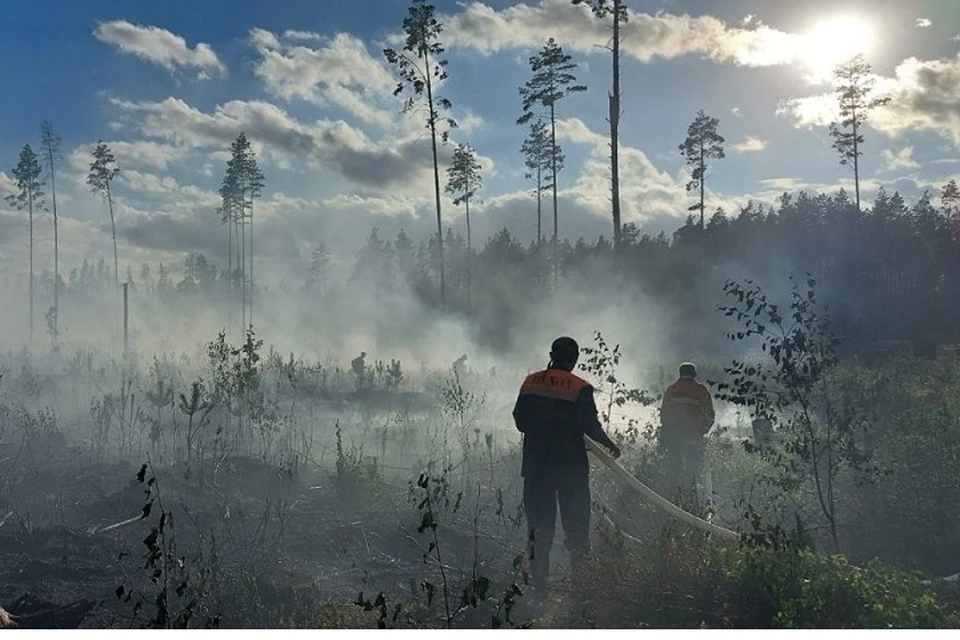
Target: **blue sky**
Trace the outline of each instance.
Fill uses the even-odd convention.
[[[106,208],[82,185],[92,144],[101,138],[115,150],[121,170],[116,187],[121,262],[135,266],[144,260],[178,263],[188,251],[203,250],[217,260],[224,243],[214,212],[229,141],[244,129],[253,141],[267,178],[261,211],[258,259],[273,278],[302,274],[309,253],[321,240],[335,246],[346,264],[373,224],[390,236],[402,227],[419,238],[431,232],[434,217],[427,141],[420,121],[401,115],[381,48],[397,34],[408,4],[400,0],[347,3],[310,0],[174,0],[138,3],[85,0],[37,0],[8,4],[0,28],[0,70],[8,88],[0,118],[0,192],[12,189],[10,174],[23,143],[38,143],[40,120],[49,118],[64,141],[58,195],[63,222],[63,269],[111,255]],[[865,148],[863,188],[868,200],[880,184],[901,190],[909,200],[955,176],[960,130],[960,7],[952,0],[894,1],[626,0],[632,14],[624,45],[621,157],[625,219],[652,233],[680,225],[689,201],[683,187],[688,178],[677,148],[698,108],[720,119],[728,156],[710,170],[708,206],[733,212],[750,199],[773,203],[783,190],[849,188],[851,175],[837,161],[826,133],[834,100],[824,70],[862,48],[877,74],[877,87],[892,96],[891,106],[875,115]],[[609,235],[605,114],[610,64],[604,25],[567,0],[461,2],[435,1],[444,22],[450,77],[439,91],[454,102],[453,114],[461,124],[452,140],[471,143],[483,158],[487,180],[472,221],[481,237],[505,225],[525,241],[533,240],[535,210],[518,151],[526,130],[514,124],[521,111],[517,87],[529,77],[528,58],[552,35],[581,65],[577,73],[590,90],[566,100],[558,108],[560,140],[569,161],[561,179],[560,235]],[[21,273],[27,264],[24,216],[0,204],[0,268],[7,273]],[[40,269],[50,260],[50,222],[40,217],[35,242]],[[447,201],[443,214],[451,227],[463,229],[462,211]]]

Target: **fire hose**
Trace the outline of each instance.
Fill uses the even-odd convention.
[[[740,537],[738,533],[705,520],[680,508],[661,496],[641,482],[631,474],[597,443],[588,437],[584,436],[587,448],[593,454],[610,469],[622,481],[648,503],[660,509],[669,515],[699,530],[716,535],[718,538],[731,541],[738,541]]]
[[[680,508],[661,496],[641,482],[621,465],[600,445],[588,437],[584,436],[587,450],[593,454],[621,480],[643,499],[672,517],[702,531],[714,534],[720,539],[727,541],[739,541],[740,534],[702,519]],[[921,584],[930,585],[937,583],[947,583],[960,581],[960,572],[953,575],[923,580]],[[609,517],[603,514],[604,521],[609,525],[616,526]],[[633,541],[639,540],[621,531],[621,535]]]

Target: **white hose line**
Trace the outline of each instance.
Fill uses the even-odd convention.
[[[625,469],[608,453],[598,444],[588,437],[584,436],[587,449],[596,456],[619,478],[649,503],[657,507],[669,515],[707,533],[712,533],[723,539],[733,541],[739,541],[740,534],[702,519],[680,508],[664,498],[642,483]]]
[[[673,504],[642,483],[626,470],[600,445],[588,437],[584,436],[587,449],[603,462],[619,478],[649,503],[661,509],[669,515],[703,531],[716,534],[724,540],[739,541],[740,534],[706,521],[688,512]],[[922,580],[921,584],[928,586],[938,583],[960,582],[960,572],[953,575]],[[600,515],[606,526],[613,529],[629,540],[639,542],[638,538],[628,535],[605,514]]]

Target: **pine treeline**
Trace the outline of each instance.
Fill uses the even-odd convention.
[[[872,209],[859,216],[854,201],[844,193],[783,195],[777,209],[751,204],[731,215],[721,210],[713,212],[701,233],[698,216],[692,215],[671,235],[643,235],[635,225],[625,224],[618,261],[613,260],[613,244],[605,238],[562,240],[559,250],[564,281],[572,291],[586,291],[613,276],[628,285],[627,291],[703,326],[697,292],[701,287],[718,292],[727,276],[752,278],[780,290],[789,275],[811,274],[820,282],[821,292],[842,338],[853,343],[887,340],[912,340],[920,353],[930,353],[936,344],[960,342],[960,331],[952,320],[960,311],[960,189],[946,185],[939,203],[927,195],[909,207],[897,193],[879,192]],[[489,338],[494,326],[505,331],[513,321],[550,293],[537,285],[538,252],[535,240],[522,241],[505,228],[468,253],[466,238],[448,227],[444,234],[448,273],[447,308],[464,314]],[[411,296],[429,308],[441,308],[436,282],[440,265],[435,236],[417,242],[402,231],[391,239],[375,228],[357,256],[349,279],[328,274],[329,252],[322,246],[303,264],[301,285],[331,295]],[[191,254],[182,265],[144,266],[133,285],[141,294],[178,298],[227,292],[231,279],[202,254]],[[114,276],[103,260],[73,270],[64,286],[66,295],[107,295]],[[52,276],[45,270],[38,279],[38,295],[52,295]],[[706,270],[700,271],[701,246]],[[468,281],[472,305],[467,305]]]

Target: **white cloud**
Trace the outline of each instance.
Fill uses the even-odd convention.
[[[901,169],[917,168],[921,166],[914,158],[914,146],[906,146],[898,151],[894,151],[887,149],[882,151],[885,169],[891,171]]]
[[[950,59],[921,60],[911,57],[898,64],[892,77],[876,77],[875,95],[888,95],[891,99],[888,105],[877,109],[871,116],[869,123],[872,128],[894,137],[909,131],[924,130],[932,131],[953,141],[955,145],[960,146],[960,55]],[[825,126],[839,118],[835,95],[822,94],[785,101],[779,106],[778,113],[792,119],[797,126]]]
[[[776,30],[754,21],[750,21],[750,28],[732,27],[715,17],[632,12],[628,23],[622,27],[624,54],[642,62],[648,62],[656,58],[670,59],[685,55],[699,55],[718,62],[731,62],[746,66],[764,66],[791,63],[809,44],[800,36]],[[535,4],[517,4],[498,10],[481,2],[468,2],[460,13],[443,17],[445,42],[449,47],[474,50],[485,56],[508,49],[537,49],[550,37],[555,37],[565,48],[586,54],[602,52],[596,45],[606,43],[610,37],[607,24],[593,16],[586,5],[573,6],[568,0],[541,0]],[[399,42],[399,36],[394,36],[391,42]]]
[[[653,165],[644,152],[635,148],[620,146],[621,207],[624,222],[644,222],[654,216],[668,215],[673,216],[684,213],[687,207],[684,184],[686,178],[676,179]],[[609,191],[610,187],[609,140],[606,135],[592,131],[584,122],[577,118],[569,118],[557,121],[557,139],[591,146],[592,150],[573,186],[563,189],[567,197],[600,217],[609,215],[610,208]],[[560,174],[563,186],[564,174]]]
[[[952,59],[924,60],[909,58],[900,63],[896,68],[894,77],[879,87],[892,97],[890,104],[878,112],[874,127],[892,135],[898,135],[906,131],[922,129],[934,131],[953,140],[954,144],[960,145],[960,54]]]
[[[4,172],[0,170],[0,206],[2,206],[4,201],[3,200],[6,196],[16,191],[16,183],[13,178],[9,176]]]
[[[798,178],[786,177],[774,178],[760,180],[757,182],[767,188],[775,190],[779,192],[800,190],[807,186],[807,182]]]
[[[323,35],[313,32],[295,30],[286,30],[283,35],[284,39],[293,40],[321,42],[324,40]]]
[[[400,132],[402,137],[392,136],[376,142],[362,131],[341,120],[318,120],[312,123],[300,121],[270,102],[234,100],[215,107],[212,112],[204,112],[179,99],[171,97],[159,102],[135,102],[112,98],[109,102],[120,111],[123,118],[145,136],[171,144],[186,151],[224,152],[241,131],[245,131],[262,163],[286,170],[326,169],[344,177],[354,184],[380,191],[421,192],[431,184],[432,167],[429,137],[424,135],[422,123],[411,123],[411,128]],[[440,147],[441,171],[452,156],[453,144]]]
[[[609,138],[599,133],[592,131],[580,118],[567,118],[556,120],[556,130],[558,141],[567,141],[579,144],[584,144],[594,146],[607,143]]]
[[[273,33],[260,29],[251,29],[250,40],[261,56],[253,71],[271,94],[288,101],[298,99],[320,106],[337,106],[363,121],[385,127],[391,124],[395,118],[393,106],[388,100],[396,84],[385,64],[371,56],[362,40],[350,34],[340,33],[331,38],[323,38],[317,34],[287,31],[284,35],[285,43]],[[316,48],[304,45],[304,41],[316,43]]]
[[[735,152],[740,153],[756,152],[763,151],[767,146],[767,141],[755,136],[748,136],[742,141],[731,145],[731,149]]]
[[[160,170],[166,170],[186,156],[186,150],[177,146],[145,140],[135,141],[104,141],[113,153],[119,167],[147,167]],[[71,165],[78,170],[87,171],[92,158],[93,144],[85,144],[74,149],[71,153],[69,158]]]
[[[931,27],[933,23],[930,19],[926,18],[917,18],[915,23],[918,28],[927,28]]]
[[[458,126],[457,131],[464,133],[474,133],[483,127],[486,122],[480,116],[468,108],[463,111],[462,115],[457,116],[456,119]]]
[[[833,94],[821,94],[817,95],[791,99],[781,101],[777,109],[776,113],[793,121],[796,126],[808,128],[827,126],[839,118],[839,110],[837,104],[837,97]]]
[[[102,42],[116,46],[121,52],[134,55],[161,66],[172,73],[179,69],[196,70],[198,79],[208,79],[211,75],[224,76],[227,72],[227,68],[210,46],[205,43],[198,43],[192,50],[187,44],[184,38],[159,27],[135,25],[125,20],[115,20],[98,24],[94,31],[95,37]]]
[[[742,112],[740,108],[736,106],[731,109],[731,114],[736,117],[742,117]]]
[[[211,209],[215,209],[220,203],[220,197],[216,192],[203,189],[193,185],[183,185],[171,176],[165,176],[133,170],[123,170],[117,177],[117,183],[137,196],[167,200],[175,198],[186,198],[196,205]]]

